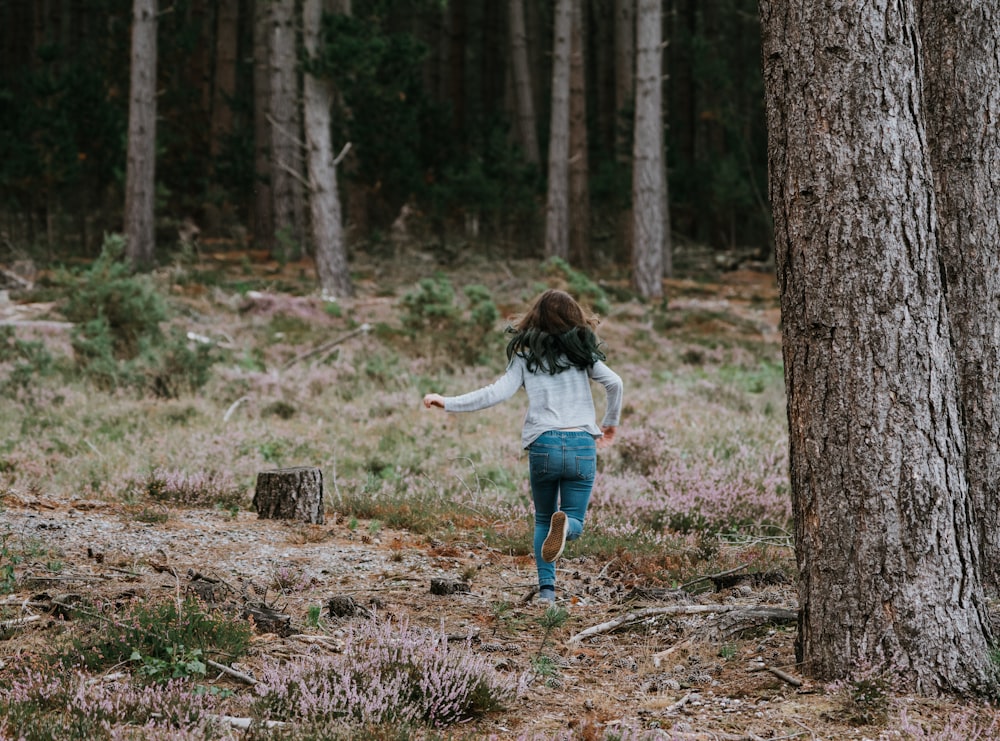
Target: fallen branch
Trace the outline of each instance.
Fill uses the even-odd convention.
[[[21,627],[27,624],[39,621],[43,617],[36,615],[31,615],[20,618],[0,622],[0,631],[5,631]]]
[[[281,370],[287,370],[297,363],[314,356],[328,351],[334,347],[359,334],[367,333],[372,328],[367,322],[356,329],[332,341],[324,343],[308,351],[297,356],[286,363]]]
[[[286,722],[270,720],[256,721],[251,718],[238,717],[223,715],[221,716],[213,716],[219,721],[227,724],[233,728],[243,730],[248,730],[256,723],[269,729],[274,728],[282,728],[288,725]]]
[[[691,693],[687,693],[679,700],[668,707],[664,710],[664,714],[669,714],[675,712],[679,710],[690,701],[691,697]]]
[[[74,323],[49,320],[28,320],[6,319],[0,321],[0,326],[7,326],[46,329],[55,329],[64,330],[74,328]]]
[[[763,668],[780,679],[795,687],[801,687],[804,681],[777,668],[771,666],[767,666]]]
[[[257,684],[257,680],[246,674],[238,671],[228,666],[209,659],[205,659],[206,665],[249,685],[254,686]]]
[[[675,605],[671,606],[654,607],[629,613],[615,619],[586,629],[575,635],[568,640],[569,644],[577,643],[587,637],[612,631],[624,625],[657,615],[689,615],[731,612],[740,608],[733,605]]]
[[[731,569],[712,575],[702,576],[683,584],[678,587],[682,590],[699,583],[703,581],[712,580],[738,572],[750,566],[752,562],[748,562],[746,563]]]

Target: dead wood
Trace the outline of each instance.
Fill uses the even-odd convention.
[[[260,519],[282,519],[297,520],[313,524],[324,524],[323,477],[321,469],[313,467],[292,467],[259,472],[257,476],[253,505]]]

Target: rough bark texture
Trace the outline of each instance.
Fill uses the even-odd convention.
[[[126,174],[125,226],[127,257],[134,266],[149,266],[154,259],[154,214],[155,180],[157,24],[157,0],[134,0],[133,5],[129,117]]]
[[[270,173],[273,198],[273,212],[276,235],[285,241],[301,244],[304,213],[301,182],[303,169],[302,162],[296,45],[295,0],[271,0],[270,74],[271,164]]]
[[[330,83],[306,73],[304,81],[304,112],[309,180],[309,200],[312,236],[316,267],[321,291],[324,297],[334,299],[350,296],[352,292],[342,222],[341,206],[338,194],[337,176],[331,139],[331,111],[334,97]],[[306,51],[310,56],[315,54],[319,43],[320,27],[323,10],[323,0],[305,0],[303,7],[303,37]]]
[[[880,1],[819,3],[761,1],[763,56],[770,149],[771,198],[775,224],[777,270],[781,299],[800,606],[798,650],[805,671],[825,681],[870,668],[886,669],[923,694],[986,690],[989,680],[988,629],[971,525],[956,375],[935,236],[936,214],[918,74],[918,36],[912,4]]]
[[[318,468],[306,467],[278,469],[258,473],[253,501],[253,505],[260,519],[292,519],[313,524],[324,524],[323,483],[322,471]]]
[[[1000,323],[997,319],[1000,296],[1000,115],[1000,10],[988,4],[957,0],[924,0],[920,4],[922,49],[929,145],[934,170],[938,212],[938,237],[945,269],[947,305],[958,364],[967,451],[966,475],[977,521],[984,580],[993,590],[1000,588],[1000,362]]]
[[[271,250],[274,239],[273,201],[271,189],[270,164],[271,129],[268,118],[270,107],[270,13],[267,0],[254,0],[254,58],[253,67],[255,175],[253,201],[251,208],[254,243],[260,249]]]
[[[569,255],[568,175],[569,169],[569,102],[572,13],[572,0],[556,0],[554,28],[550,133],[549,146],[545,252],[546,256],[567,259]]]
[[[540,157],[536,127],[537,127],[529,66],[525,25],[523,0],[509,0],[509,19],[512,69],[517,113],[517,129],[520,143],[524,151],[525,158],[529,163],[540,164]]]
[[[657,0],[639,0],[637,16],[637,64],[633,153],[633,215],[632,282],[638,293],[645,298],[658,298],[662,296],[663,250],[666,225],[663,210],[666,204],[661,81],[662,51],[661,3]]]

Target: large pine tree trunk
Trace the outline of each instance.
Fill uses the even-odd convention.
[[[1000,14],[986,4],[957,0],[924,0],[920,3],[922,54],[927,105],[928,137],[935,177],[938,215],[938,237],[945,269],[947,304],[957,358],[967,446],[967,480],[977,520],[984,579],[993,589],[1000,588],[1000,362],[1000,325],[996,315],[1000,300],[1000,130]]]
[[[270,85],[271,159],[270,173],[273,199],[273,215],[276,235],[286,246],[290,244],[297,246],[302,244],[304,213],[301,182],[303,178],[297,56],[295,0],[271,0],[270,50],[271,54]]]
[[[273,197],[271,187],[271,166],[270,149],[271,145],[270,104],[270,17],[269,0],[254,0],[253,47],[254,51],[253,74],[254,130],[254,183],[253,202],[251,208],[254,243],[257,248],[271,251],[274,241]]]
[[[125,225],[127,257],[135,267],[150,266],[154,257],[154,210],[155,188],[157,21],[157,0],[134,0],[133,5],[129,117],[126,174]]]
[[[589,246],[590,226],[589,171],[587,112],[585,61],[584,56],[585,38],[582,0],[573,0],[572,17],[572,46],[570,70],[570,108],[569,183],[570,202],[569,253],[574,265],[585,268],[590,266],[590,251]]]
[[[510,34],[511,56],[517,114],[517,131],[520,143],[527,161],[534,164],[540,164],[540,157],[537,134],[537,127],[529,67],[523,0],[508,0]]]
[[[633,219],[632,270],[632,282],[639,295],[648,298],[660,298],[663,292],[663,251],[665,232],[664,208],[666,204],[661,81],[662,54],[661,41],[662,33],[660,0],[639,0],[636,17],[637,27],[637,49],[632,198]]]
[[[569,170],[569,109],[570,65],[573,0],[557,0],[555,11],[551,103],[551,118],[549,142],[545,253],[547,257],[569,258],[568,174]]]
[[[956,372],[940,276],[934,193],[927,153],[918,67],[917,30],[911,4],[875,2],[785,3],[764,0],[760,3],[777,269],[781,301],[800,608],[797,650],[805,671],[825,681],[868,669],[888,671],[921,693],[986,691],[990,682],[989,637],[966,482]]]
[[[309,177],[309,198],[313,247],[321,292],[327,298],[343,298],[351,295],[352,291],[342,224],[341,209],[337,186],[337,176],[331,140],[331,111],[333,103],[333,92],[329,82],[306,74],[304,81],[304,111]],[[303,7],[303,38],[307,54],[315,56],[319,43],[323,0],[305,0]]]

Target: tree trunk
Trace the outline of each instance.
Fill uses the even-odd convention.
[[[304,81],[304,106],[309,178],[309,197],[312,237],[316,266],[321,292],[324,297],[335,299],[350,296],[352,292],[342,225],[341,208],[337,186],[337,176],[331,137],[331,111],[333,103],[333,92],[330,82],[306,74]],[[303,35],[306,52],[311,56],[316,54],[320,38],[320,27],[323,10],[323,0],[305,0],[303,7]]]
[[[215,48],[215,70],[211,111],[210,152],[213,158],[220,156],[226,139],[232,133],[233,123],[232,103],[236,93],[236,74],[238,50],[239,10],[239,0],[220,0],[217,8]]]
[[[283,468],[258,473],[253,501],[253,506],[261,519],[292,519],[313,524],[324,524],[323,483],[322,471],[318,468],[306,467]]]
[[[133,0],[133,13],[130,80],[130,97],[126,172],[125,227],[127,257],[134,267],[150,266],[154,257],[154,210],[155,188],[157,23],[157,0]]]
[[[919,4],[928,126],[928,140],[935,176],[939,242],[945,270],[947,306],[957,358],[967,449],[966,475],[977,521],[984,580],[993,589],[1000,588],[1000,362],[1000,328],[995,315],[1000,302],[1000,214],[996,205],[1000,202],[1000,98],[1000,14],[985,5],[954,0],[924,0]]]
[[[585,61],[584,57],[585,39],[582,5],[582,0],[573,0],[572,19],[572,47],[570,71],[570,116],[569,175],[570,211],[572,218],[569,222],[569,253],[574,264],[582,268],[590,267],[589,237],[590,233],[589,169]]]
[[[637,25],[637,62],[633,156],[632,208],[633,212],[632,283],[638,293],[645,298],[661,298],[663,291],[663,251],[665,232],[664,207],[666,202],[662,110],[662,88],[661,79],[662,57],[661,39],[662,33],[660,0],[638,0]]]
[[[569,255],[569,225],[568,202],[569,108],[570,65],[573,0],[557,0],[555,10],[551,103],[551,116],[548,165],[548,191],[547,196],[545,256],[567,259]]]
[[[520,143],[527,161],[533,164],[540,164],[540,158],[537,135],[537,128],[528,59],[523,0],[509,0],[511,55],[517,113],[517,130]]]
[[[909,3],[783,3],[764,0],[760,3],[770,155],[770,181],[781,305],[800,607],[797,653],[807,672],[825,681],[872,669],[888,672],[922,694],[985,692],[990,688],[989,629],[980,580],[965,473],[956,373],[940,276],[934,190],[926,154],[914,18]]]
[[[295,0],[272,0],[270,4],[271,12],[271,65],[270,72],[271,176],[275,235],[281,242],[282,257],[287,258],[289,248],[296,250],[301,246],[303,230],[302,165],[295,13]]]
[[[254,128],[254,143],[255,161],[253,203],[251,208],[254,243],[258,249],[272,250],[275,236],[270,168],[271,125],[268,119],[270,108],[270,17],[269,0],[254,0],[253,46],[254,50],[253,74]]]
[[[627,131],[632,118],[626,114],[631,113],[634,98],[636,69],[635,46],[636,23],[635,12],[635,0],[615,0],[615,47],[616,135],[616,150],[619,162],[628,164],[630,152]]]

